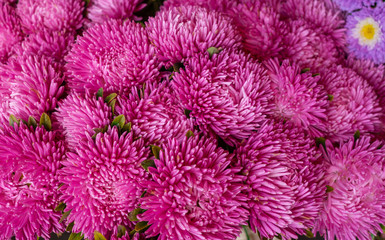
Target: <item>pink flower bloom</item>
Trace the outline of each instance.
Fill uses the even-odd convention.
[[[269,238],[280,234],[283,239],[297,238],[297,234],[303,234],[307,228],[313,227],[315,219],[318,215],[325,191],[321,188],[323,175],[322,166],[317,163],[321,154],[316,150],[314,140],[309,138],[300,130],[289,124],[266,122],[262,127],[237,149],[239,163],[242,168],[241,173],[246,176],[245,184],[249,187],[245,189],[249,200],[247,201],[250,211],[250,224],[253,230],[257,229],[262,236]]]
[[[183,107],[188,110],[196,125],[204,132],[209,135],[216,134],[227,143],[234,146],[242,140],[248,138],[261,124],[265,120],[266,114],[269,114],[272,108],[270,103],[273,96],[270,94],[270,80],[264,67],[252,60],[248,54],[229,52],[224,51],[218,54],[214,54],[211,58],[206,54],[198,55],[184,62],[185,70],[181,69],[179,73],[175,73],[172,84],[178,96]]]
[[[237,1],[219,0],[166,0],[163,4],[164,9],[165,8],[169,8],[181,6],[186,5],[190,5],[203,7],[208,9],[220,12],[224,12],[232,8]]]
[[[119,134],[116,127],[110,129],[105,133],[98,133],[94,141],[87,133],[87,139],[79,142],[75,152],[68,152],[66,161],[63,162],[64,167],[60,172],[61,182],[65,184],[61,187],[62,195],[61,199],[67,204],[67,207],[71,212],[67,219],[67,223],[74,222],[73,232],[83,232],[85,238],[94,239],[94,231],[98,231],[104,235],[108,240],[117,234],[118,225],[122,225],[130,228],[133,226],[128,217],[128,213],[138,207],[138,200],[145,190],[142,182],[148,179],[148,174],[140,164],[142,161],[146,160],[149,153],[148,149],[144,148],[144,143],[142,139],[135,140],[132,133],[127,133]]]
[[[242,176],[234,174],[240,169],[228,167],[234,156],[218,147],[215,139],[194,136],[186,139],[181,143],[175,139],[169,139],[162,147],[159,159],[155,160],[156,168],[149,168],[153,181],[148,182],[147,195],[141,199],[141,208],[147,210],[139,216],[141,221],[147,221],[150,226],[146,233],[149,237],[159,235],[159,240],[173,239],[226,240],[234,240],[239,234],[241,229],[240,225],[244,224],[247,219],[247,211],[243,208],[245,197],[241,194],[242,186]]]
[[[323,132],[325,131],[326,109],[328,105],[328,97],[323,85],[319,84],[320,76],[312,76],[310,72],[302,73],[299,67],[295,64],[291,65],[287,59],[281,64],[276,60],[269,60],[266,65],[269,70],[270,78],[272,82],[271,87],[274,94],[274,103],[273,116],[279,119],[287,120],[293,123],[297,128],[302,128],[313,136],[321,137]]]
[[[61,217],[61,212],[54,211],[55,207],[59,204],[59,195],[57,190],[59,186],[59,182],[57,172],[60,167],[65,154],[64,143],[56,132],[48,132],[42,127],[38,127],[34,130],[21,123],[20,127],[14,122],[14,127],[4,126],[0,129],[0,154],[2,158],[0,165],[1,170],[0,179],[0,239],[9,239],[14,236],[18,239],[35,239],[37,235],[49,239],[50,232],[57,232],[64,231],[62,224],[58,224]]]
[[[322,83],[323,83],[331,101],[327,110],[328,117],[327,124],[328,137],[333,141],[337,141],[349,139],[358,129],[363,134],[367,134],[377,132],[382,124],[380,120],[383,114],[376,94],[372,87],[361,77],[356,72],[351,69],[340,66],[336,66],[329,68],[326,73],[322,75]]]
[[[119,103],[116,107],[116,112],[125,116],[127,122],[131,122],[132,126],[132,130],[136,136],[140,136],[145,140],[146,144],[151,144],[160,145],[165,139],[174,138],[181,141],[185,137],[187,130],[193,130],[193,125],[191,120],[186,117],[184,110],[179,104],[178,100],[167,82],[166,81],[160,84],[154,84],[150,83],[141,88],[134,88],[128,98],[122,97],[119,98]]]
[[[383,146],[380,142],[376,141],[371,144],[370,139],[365,136],[355,141],[351,139],[346,143],[341,142],[339,147],[335,147],[329,140],[326,144],[325,163],[327,170],[325,178],[330,189],[323,204],[323,208],[318,219],[314,232],[318,231],[328,239],[351,240],[357,239],[368,240],[372,239],[370,233],[374,233],[381,231],[380,224],[382,224],[385,217],[385,170],[384,166],[385,150]]]
[[[16,117],[27,120],[29,116],[34,116],[37,120],[43,112],[49,112],[56,108],[57,103],[64,91],[62,74],[59,67],[49,59],[44,57],[32,56],[20,56],[14,59],[11,59],[7,65],[0,66],[0,92],[2,96],[0,102],[3,107],[2,114],[8,118],[10,114],[14,114]]]
[[[14,46],[18,44],[22,41],[23,37],[23,33],[22,33],[20,24],[20,20],[16,14],[14,8],[7,3],[0,2],[0,62],[6,62],[9,56],[12,55]]]
[[[142,9],[147,5],[141,0],[91,0],[90,5],[87,10],[88,12],[87,17],[92,20],[93,23],[101,23],[105,21],[110,19],[133,20],[140,20],[140,18],[135,16],[134,13]]]
[[[79,145],[79,142],[86,140],[86,135],[94,135],[95,133],[94,129],[103,128],[111,124],[112,118],[112,110],[101,97],[97,100],[95,96],[88,95],[84,97],[76,93],[72,93],[60,103],[56,113],[57,120],[63,128],[69,146],[72,150]]]
[[[159,66],[155,54],[155,50],[150,43],[145,30],[140,24],[129,21],[123,22],[114,20],[110,20],[96,25],[84,33],[83,37],[79,37],[70,52],[65,59],[68,62],[66,66],[69,87],[78,92],[83,93],[87,90],[94,94],[102,86],[105,92],[120,92],[129,93],[132,86],[140,86],[146,81],[150,80],[155,81],[160,72],[158,70]]]
[[[150,18],[146,27],[148,31],[150,40],[156,46],[158,58],[168,67],[176,63],[182,62],[186,59],[198,53],[207,51],[209,47],[236,49],[240,47],[240,42],[241,38],[235,28],[231,23],[231,19],[217,12],[208,10],[197,6],[178,6],[180,7],[165,8],[158,12],[154,18]]]

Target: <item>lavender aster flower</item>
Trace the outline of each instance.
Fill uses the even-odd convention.
[[[259,64],[252,60],[249,56],[242,53],[228,52],[224,51],[218,54],[214,54],[211,58],[206,54],[202,54],[190,59],[185,62],[185,70],[181,69],[180,73],[175,73],[172,83],[183,107],[189,111],[189,114],[202,131],[209,135],[215,134],[222,138],[225,142],[231,145],[235,145],[243,139],[247,139],[261,124],[265,119],[266,114],[270,113],[272,107],[270,101],[273,97],[270,93],[270,80],[265,69]]]
[[[88,135],[86,140],[79,142],[75,152],[68,152],[66,161],[63,162],[64,167],[60,173],[61,177],[60,180],[64,184],[61,189],[63,194],[61,199],[66,203],[71,212],[67,219],[69,223],[74,221],[73,232],[83,232],[85,238],[93,239],[94,231],[100,232],[108,239],[117,235],[118,225],[133,227],[128,218],[128,213],[138,207],[138,201],[145,189],[142,182],[148,178],[148,173],[141,167],[140,163],[146,159],[149,153],[148,149],[144,148],[144,143],[142,139],[134,140],[134,134],[125,132],[119,136],[116,126],[106,132],[97,134],[95,140]]]
[[[302,128],[310,133],[311,135],[320,137],[325,130],[326,110],[328,103],[328,97],[323,85],[319,84],[320,76],[312,76],[312,74],[308,72],[301,74],[300,68],[296,65],[290,65],[289,61],[285,60],[281,65],[277,60],[270,60],[267,64],[269,71],[270,78],[272,81],[271,87],[274,94],[274,107],[273,114],[276,118],[281,119],[288,120],[293,123],[297,127]]]
[[[385,31],[384,33],[385,25],[385,7],[378,7],[376,8],[364,8],[360,11],[354,12],[350,15],[347,18],[346,28],[348,29],[347,36],[348,47],[347,45],[348,52],[361,59],[368,59],[372,60],[377,64],[385,63],[385,54],[383,54],[385,51]]]
[[[169,139],[163,146],[158,159],[155,160],[156,168],[149,168],[153,181],[148,183],[148,194],[141,201],[141,208],[147,210],[139,216],[141,221],[147,221],[150,226],[146,232],[147,236],[155,236],[159,234],[159,240],[174,239],[209,239],[216,240],[235,239],[241,231],[240,225],[245,224],[247,213],[243,206],[245,198],[241,193],[242,185],[240,184],[242,177],[234,174],[240,169],[229,167],[233,156],[222,149],[218,148],[215,139],[198,138],[200,136],[193,136],[180,143],[175,139]]]
[[[146,81],[151,80],[155,81],[159,73],[157,59],[154,57],[155,51],[148,38],[145,30],[140,24],[129,21],[124,22],[113,20],[109,20],[102,24],[98,24],[88,30],[83,37],[79,37],[70,52],[65,59],[68,62],[66,66],[69,87],[78,92],[84,93],[86,89],[94,93],[102,86],[105,92],[130,92],[131,86],[140,86]]]
[[[39,118],[43,112],[49,112],[56,108],[57,103],[64,91],[64,87],[62,86],[63,78],[59,67],[48,58],[36,56],[20,56],[17,58],[13,59],[6,65],[0,66],[0,92],[2,95],[0,102],[4,108],[2,114],[8,116],[12,114],[21,119],[27,120],[29,116],[34,116],[35,118]]]
[[[365,6],[368,7],[376,3],[377,0],[333,0],[337,5],[340,9],[346,11],[351,12],[355,10],[364,8]]]
[[[359,239],[368,240],[372,239],[369,233],[375,233],[381,231],[380,224],[382,224],[385,217],[385,177],[384,166],[385,150],[383,146],[380,142],[376,141],[371,144],[369,138],[364,137],[357,140],[350,139],[347,143],[340,143],[340,147],[334,147],[331,141],[326,142],[325,164],[327,168],[327,172],[325,178],[329,186],[327,195],[314,232],[318,231],[325,235],[326,239],[333,239],[346,240]]]
[[[96,96],[87,95],[84,97],[76,93],[72,93],[65,99],[59,103],[59,107],[55,115],[63,128],[70,149],[74,149],[81,141],[86,140],[86,135],[88,134],[92,136],[95,133],[93,129],[103,128],[110,124],[112,119],[112,113],[111,108],[106,104],[102,98],[96,99]]]
[[[135,16],[134,13],[141,10],[147,5],[143,3],[143,0],[91,0],[90,5],[87,10],[88,12],[87,17],[92,20],[93,23],[101,23],[109,19],[119,19],[124,20],[128,19],[133,20],[140,20],[140,18]]]
[[[381,123],[380,119],[383,114],[381,109],[375,92],[371,86],[355,72],[353,70],[339,66],[335,66],[322,76],[322,80],[326,90],[330,96],[330,103],[326,113],[328,113],[327,128],[328,134],[332,141],[337,141],[349,139],[358,130],[363,134],[377,132]]]
[[[131,94],[126,98],[122,97],[120,98],[116,108],[116,112],[125,116],[127,122],[131,122],[133,131],[135,135],[143,137],[146,143],[159,145],[166,139],[173,138],[180,140],[184,138],[188,130],[193,130],[193,125],[191,119],[187,119],[183,109],[179,104],[178,100],[174,95],[174,94],[167,81],[160,84],[147,84],[142,88],[134,88]]]
[[[315,147],[314,141],[292,125],[288,124],[276,123],[272,121],[266,123],[236,150],[240,165],[242,168],[241,173],[246,176],[245,184],[249,187],[245,190],[249,200],[247,201],[250,211],[250,225],[255,232],[256,228],[262,236],[271,238],[279,233],[283,239],[297,238],[297,233],[303,234],[305,229],[312,227],[320,209],[323,197],[324,191],[320,186],[322,186],[322,166],[317,163],[320,156]]]
[[[146,29],[148,30],[150,40],[156,46],[158,56],[165,64],[168,67],[176,63],[182,62],[187,58],[192,56],[200,52],[206,52],[208,48],[212,47],[221,48],[239,48],[241,38],[235,28],[231,23],[231,19],[217,12],[208,10],[197,6],[178,6],[180,7],[164,8],[155,17],[149,19]]]
[[[58,224],[62,213],[54,211],[55,207],[59,204],[59,195],[57,190],[59,185],[57,172],[60,167],[65,154],[64,144],[57,132],[47,132],[43,127],[29,128],[22,123],[19,127],[15,122],[13,127],[3,126],[0,130],[0,149],[1,161],[0,165],[1,169],[0,180],[0,239],[9,239],[14,236],[18,239],[35,239],[37,235],[49,239],[50,232],[59,232],[64,230],[62,224]]]
[[[18,17],[15,12],[15,9],[7,3],[0,2],[0,63],[6,61],[10,55],[12,55],[14,46],[21,42],[23,35],[21,30],[20,21]]]

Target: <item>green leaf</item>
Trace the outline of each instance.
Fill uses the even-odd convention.
[[[17,123],[19,126],[19,122],[20,122],[14,115],[10,115],[9,120],[9,122],[10,126],[14,127],[14,123]]]
[[[354,139],[356,142],[357,138],[358,140],[360,136],[360,131],[358,130],[357,130],[354,135]]]
[[[66,208],[66,204],[62,202],[60,203],[59,204],[54,210],[55,211],[60,211],[60,212],[64,210]]]
[[[59,219],[59,223],[61,223],[68,217],[71,212],[71,209],[70,211],[64,212],[60,220]]]
[[[328,192],[332,192],[334,189],[334,188],[328,185],[327,184],[326,189],[327,194]]]
[[[314,234],[313,233],[310,229],[306,229],[305,232],[306,232],[306,236],[309,238],[314,238]]]
[[[207,49],[208,52],[210,57],[211,57],[215,54],[216,54],[220,53],[220,49],[219,49],[215,47],[211,47]]]
[[[142,232],[146,230],[146,229],[150,226],[146,224],[149,222],[145,221],[141,221],[143,222],[138,222],[135,226],[135,231],[138,232]]]
[[[28,119],[27,125],[30,127],[30,126],[34,126],[33,127],[35,130],[37,126],[37,123],[34,117],[30,116]]]
[[[318,138],[316,138],[316,145],[318,148],[321,144],[325,149],[326,151],[326,146],[325,142],[326,144],[326,139],[322,137]]]
[[[301,73],[305,73],[311,70],[309,69],[311,68],[305,68],[301,70]]]
[[[117,126],[121,129],[123,128],[125,123],[125,119],[124,115],[120,115],[116,117],[115,118],[112,122],[111,124],[112,128],[113,126]]]
[[[382,224],[380,224],[381,230],[382,228],[383,233],[385,233],[385,226]]]
[[[66,231],[71,232],[73,228],[74,224],[74,222],[70,222],[72,223],[68,224],[67,228],[66,226]]]
[[[159,159],[159,154],[161,150],[162,149],[158,146],[154,145],[150,145],[151,147],[152,152],[156,159]]]
[[[142,213],[146,210],[139,208],[137,208],[135,209],[128,214],[128,217],[130,221],[139,221],[139,218],[138,220],[137,215]]]
[[[96,96],[97,101],[99,98],[103,98],[103,88],[101,88],[97,91]]]
[[[328,94],[328,99],[329,101],[333,101],[334,97],[333,95]]]
[[[68,240],[79,240],[83,239],[83,235],[80,233],[71,233],[70,238],[69,236]]]
[[[125,226],[119,225],[118,226],[118,230],[117,237],[119,238],[123,237],[126,233],[126,229]]]
[[[109,103],[118,96],[117,95],[116,93],[112,93],[106,97],[105,100],[106,103]]]
[[[140,198],[143,198],[147,192],[148,191],[144,191],[141,195]]]
[[[96,231],[94,231],[94,239],[97,240],[106,240],[106,239],[100,232]]]
[[[154,160],[150,159],[146,159],[148,160],[143,160],[145,161],[141,162],[141,165],[147,172],[149,167],[153,167],[156,168],[156,166]]]
[[[52,129],[52,125],[50,117],[47,115],[49,114],[43,113],[41,116],[39,124],[40,126],[44,126],[47,131],[50,131]]]
[[[126,124],[125,124],[122,129],[123,132],[131,132],[131,122],[130,122]]]
[[[320,73],[316,73],[311,76],[314,77],[321,75],[320,74]]]
[[[112,112],[113,116],[115,113],[115,109],[116,101],[118,100],[114,99],[107,105],[110,107],[111,107]]]
[[[195,135],[194,134],[191,130],[188,130],[186,134],[186,137],[189,138]]]
[[[248,233],[247,226],[246,225],[242,225],[242,227],[246,236],[246,239],[249,240],[250,240],[250,237]]]
[[[188,119],[189,117],[190,119],[190,113],[193,111],[191,110],[186,109],[185,108],[184,113]]]

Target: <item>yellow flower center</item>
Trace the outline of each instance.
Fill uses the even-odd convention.
[[[362,27],[360,32],[362,37],[368,39],[368,40],[372,40],[374,37],[376,28],[375,30],[375,27],[371,24],[367,24],[363,26]]]

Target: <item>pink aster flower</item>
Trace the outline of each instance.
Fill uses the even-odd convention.
[[[134,13],[143,9],[146,5],[143,0],[91,0],[90,5],[87,10],[88,12],[87,17],[94,23],[101,23],[109,19],[116,19],[127,20],[125,19],[134,20],[140,20],[140,18],[134,15]]]
[[[206,54],[198,55],[190,59],[185,62],[185,70],[181,69],[179,73],[175,73],[172,84],[178,96],[183,107],[190,112],[189,114],[202,131],[209,135],[216,134],[227,143],[234,146],[243,139],[247,139],[261,124],[265,119],[266,114],[270,113],[272,107],[270,103],[272,96],[270,92],[270,80],[264,67],[252,60],[250,56],[242,53],[228,52],[224,51],[218,54],[214,54],[211,58]]]
[[[38,127],[34,130],[21,123],[20,127],[14,122],[14,127],[4,126],[0,129],[0,154],[2,158],[0,165],[1,170],[0,179],[0,239],[10,239],[12,235],[17,239],[35,239],[37,235],[49,239],[50,232],[59,232],[64,231],[62,224],[58,223],[61,217],[61,212],[54,211],[55,207],[59,204],[59,194],[57,190],[59,185],[57,172],[60,167],[65,154],[64,143],[59,137],[57,132],[47,132],[44,127]]]
[[[318,231],[328,239],[351,240],[357,239],[368,240],[372,239],[369,233],[375,233],[381,231],[380,224],[382,224],[385,217],[385,169],[384,165],[385,151],[383,144],[377,141],[370,143],[370,139],[365,136],[357,140],[350,139],[347,143],[340,143],[340,147],[334,147],[331,141],[327,141],[326,145],[325,162],[327,169],[325,179],[327,182],[329,190],[315,228],[314,232]]]
[[[49,112],[56,108],[58,100],[62,95],[64,91],[62,74],[57,64],[42,56],[20,56],[9,61],[8,65],[4,65],[0,66],[0,92],[2,95],[0,102],[4,109],[2,113],[8,117],[11,113],[12,114],[21,119],[27,120],[29,116],[34,116],[37,120],[43,112]]]
[[[165,139],[174,138],[178,140],[182,140],[188,130],[193,130],[192,120],[187,118],[174,93],[170,88],[169,83],[166,81],[160,84],[152,84],[150,83],[141,88],[134,88],[128,98],[123,97],[119,98],[119,103],[116,107],[116,112],[125,116],[127,122],[131,122],[132,126],[132,130],[135,134],[137,136],[143,137],[147,144],[161,144]]]
[[[381,5],[380,7],[372,8],[364,8],[359,11],[351,13],[347,18],[346,26],[347,30],[347,49],[349,53],[361,59],[371,59],[374,63],[379,64],[385,63],[385,16],[385,5]]]
[[[178,6],[180,7],[165,8],[158,12],[154,18],[150,18],[146,26],[151,42],[156,46],[158,58],[168,67],[176,63],[182,62],[187,58],[201,52],[206,52],[209,47],[236,49],[240,47],[240,42],[241,38],[235,28],[231,23],[231,19],[217,12],[195,6]]]
[[[240,234],[240,225],[244,224],[247,219],[247,211],[243,208],[245,197],[241,194],[242,186],[242,176],[234,174],[240,169],[234,168],[229,168],[233,155],[218,147],[215,139],[194,136],[186,139],[181,143],[175,139],[169,139],[162,147],[159,158],[155,160],[156,168],[148,168],[154,181],[148,182],[147,195],[141,199],[141,208],[147,210],[139,216],[141,221],[147,221],[150,226],[146,233],[149,237],[159,235],[159,240],[173,239],[226,240],[233,240]]]
[[[378,131],[381,124],[380,120],[383,114],[376,94],[372,87],[352,69],[337,66],[328,69],[330,70],[322,76],[322,81],[329,96],[330,102],[327,112],[328,116],[327,125],[328,134],[332,141],[337,141],[349,139],[358,130],[363,134],[368,134]]]
[[[61,198],[67,205],[67,207],[71,212],[67,219],[68,223],[74,221],[73,232],[83,232],[85,238],[94,239],[94,230],[102,233],[108,240],[117,234],[118,225],[126,226],[131,228],[132,226],[128,218],[128,213],[138,207],[138,200],[145,190],[142,182],[148,178],[148,174],[140,164],[142,161],[146,160],[149,153],[148,149],[144,148],[144,143],[142,139],[135,140],[132,132],[128,133],[119,134],[117,128],[113,127],[106,132],[97,134],[95,140],[87,133],[87,140],[80,141],[75,152],[68,152],[66,161],[63,162],[64,167],[60,173],[60,181],[65,184],[61,187],[62,196]]]
[[[268,3],[263,1],[247,0],[243,0],[235,6],[229,9],[227,13],[234,19],[234,23],[238,28],[243,38],[243,47],[248,51],[255,55],[259,59],[264,60],[272,57],[276,57],[282,49],[282,40],[286,30],[283,22],[279,19],[280,15],[277,8]]]
[[[20,24],[20,20],[16,14],[15,9],[8,4],[0,1],[0,63],[5,62],[11,54],[12,56],[14,46],[21,42],[23,38],[23,34],[22,33]]]
[[[66,66],[69,87],[77,92],[84,93],[87,89],[94,93],[102,86],[105,92],[130,92],[131,86],[140,86],[146,81],[150,80],[155,81],[159,73],[158,69],[159,65],[155,56],[155,49],[150,43],[145,30],[140,24],[129,21],[124,22],[115,20],[110,20],[96,25],[85,32],[83,37],[79,37],[70,52],[65,59],[68,62]]]
[[[52,31],[61,32],[73,31],[79,29],[83,23],[83,19],[84,1],[80,0],[19,0],[17,7],[17,12],[21,19],[23,30],[27,33],[31,33],[48,30]]]
[[[59,107],[55,115],[58,121],[64,129],[64,133],[70,149],[74,149],[81,141],[86,140],[86,135],[88,134],[92,136],[95,132],[94,129],[103,128],[109,125],[112,120],[112,110],[102,98],[96,99],[95,96],[89,95],[83,96],[72,92],[68,97],[59,103]]]
[[[284,239],[297,238],[297,234],[303,234],[307,228],[312,227],[320,209],[324,193],[322,178],[323,174],[322,167],[318,162],[321,154],[316,150],[314,140],[309,138],[299,129],[290,124],[277,123],[270,121],[265,123],[262,127],[237,149],[238,162],[242,168],[241,173],[246,176],[245,184],[250,187],[245,189],[248,199],[250,214],[249,222],[253,230],[257,229],[263,237],[271,238],[279,233]]]
[[[291,65],[287,59],[281,64],[276,60],[269,60],[266,65],[269,70],[270,78],[272,82],[271,87],[274,94],[274,105],[273,114],[276,118],[290,121],[297,127],[302,128],[310,133],[311,135],[320,137],[325,130],[326,110],[328,103],[328,97],[323,85],[319,84],[320,76],[312,76],[310,72],[302,73],[299,67],[295,64]]]

